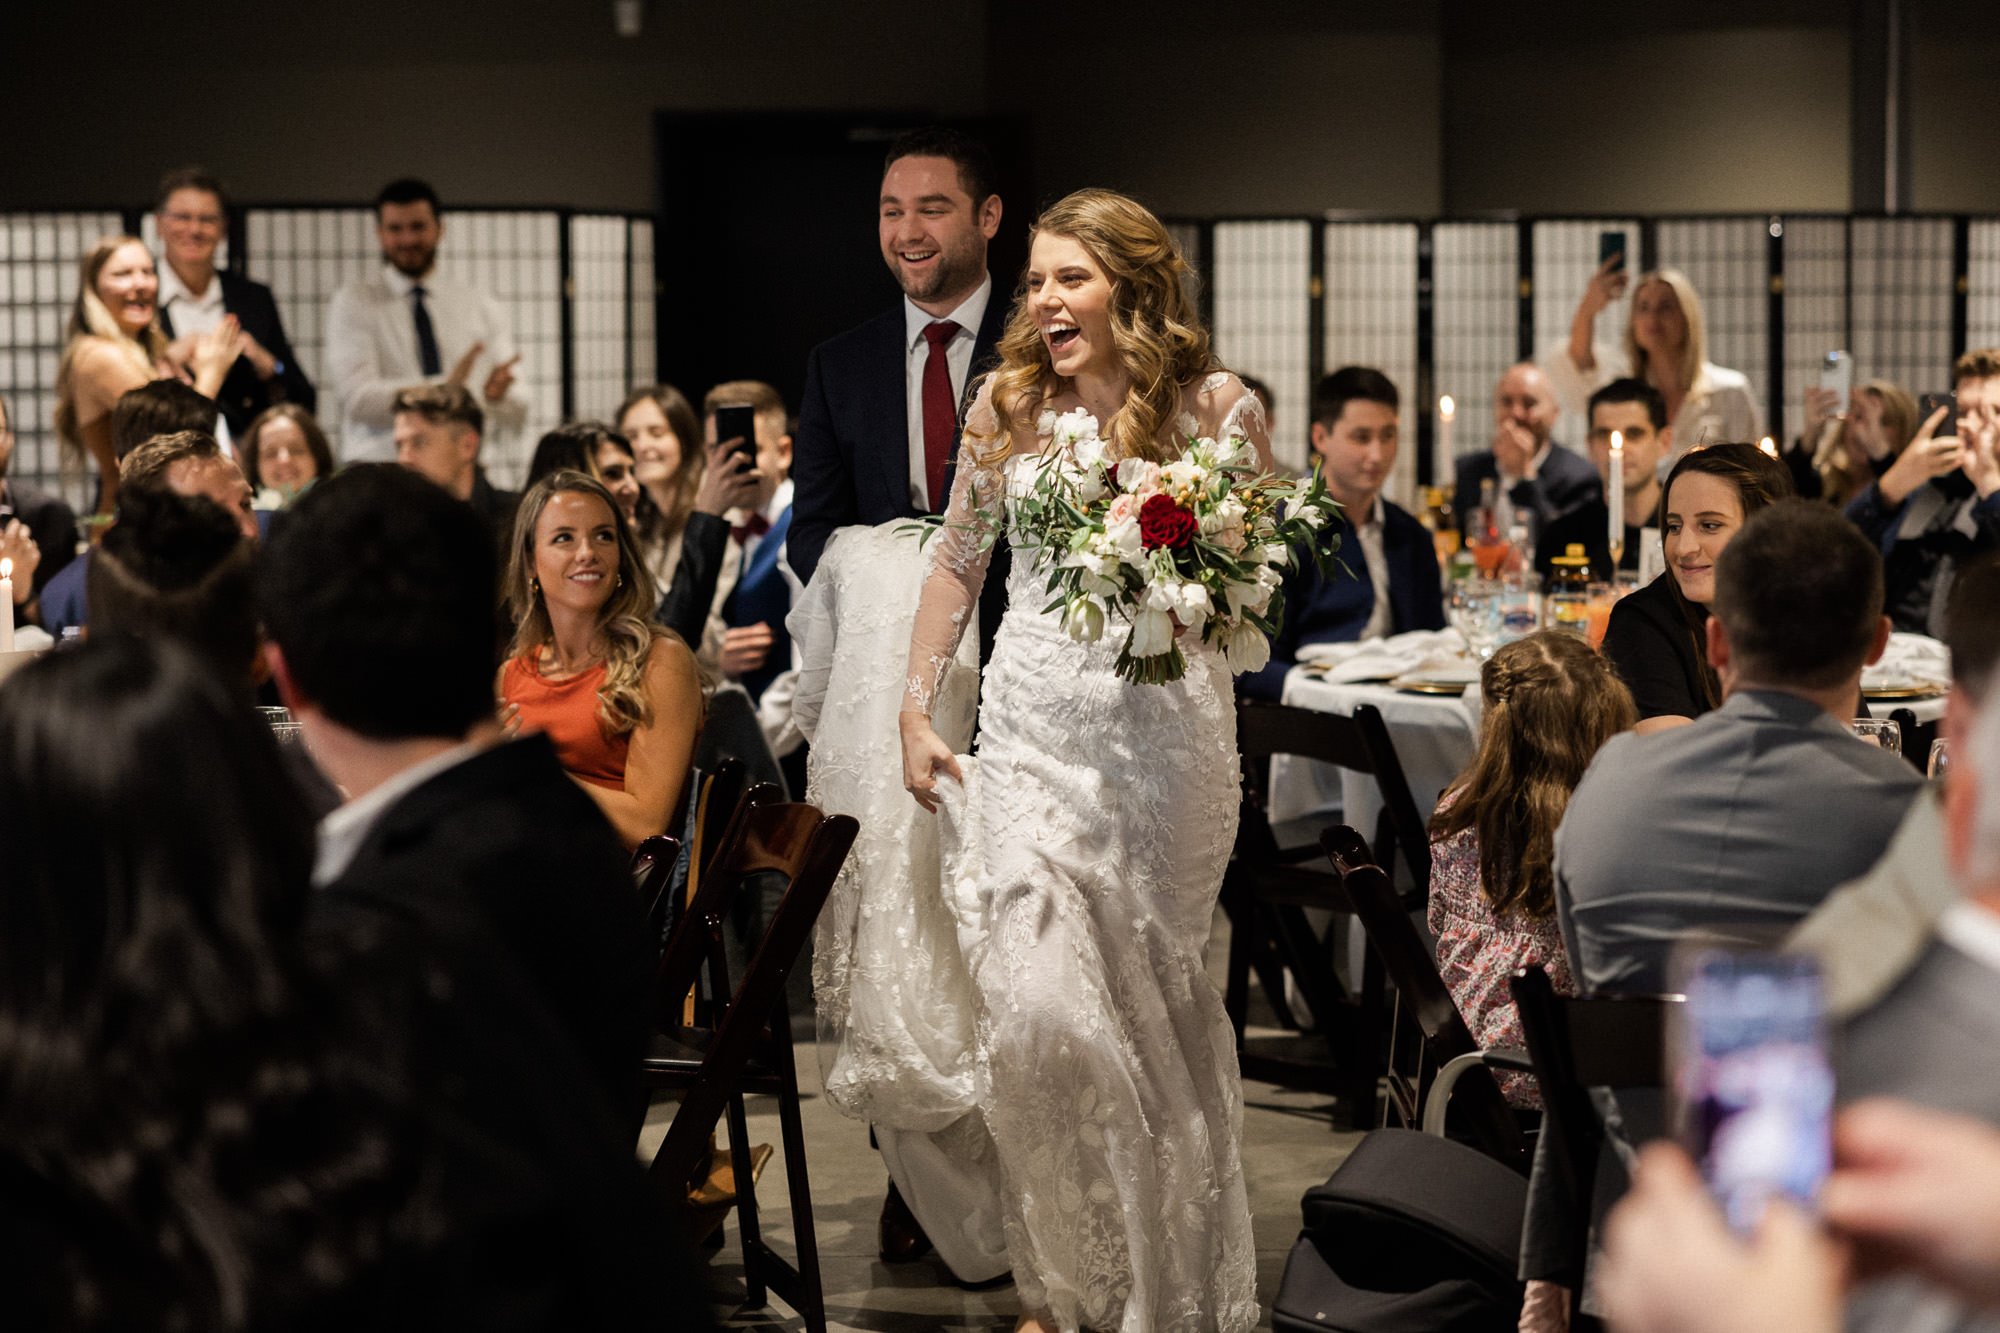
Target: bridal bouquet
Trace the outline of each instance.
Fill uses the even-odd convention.
[[[1129,625],[1115,669],[1123,678],[1157,685],[1180,679],[1188,667],[1177,636],[1182,629],[1219,648],[1233,673],[1259,670],[1270,658],[1269,640],[1283,622],[1283,574],[1304,551],[1330,574],[1339,539],[1325,527],[1338,510],[1317,470],[1304,481],[1257,473],[1254,453],[1246,439],[1191,438],[1181,456],[1162,465],[1133,457],[1112,463],[1095,417],[1079,408],[1042,425],[1056,444],[1013,504],[1023,545],[1033,547],[1049,571],[1046,613],[1060,611],[1065,631],[1078,642],[1098,642],[1116,617]]]

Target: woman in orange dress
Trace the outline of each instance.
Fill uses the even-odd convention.
[[[546,476],[526,493],[519,508],[505,585],[517,629],[497,686],[508,725],[547,734],[569,774],[598,805],[628,847],[666,830],[681,799],[702,717],[703,701],[693,655],[683,642],[650,623],[656,588],[613,496],[600,482],[580,472],[564,470]]]

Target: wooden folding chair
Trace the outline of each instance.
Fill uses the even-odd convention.
[[[1348,1122],[1359,1127],[1371,1120],[1388,1021],[1380,960],[1366,955],[1357,993],[1350,994],[1334,970],[1332,933],[1315,931],[1306,911],[1352,912],[1337,875],[1315,865],[1321,854],[1316,828],[1311,842],[1282,847],[1268,819],[1259,777],[1271,758],[1282,753],[1369,775],[1384,798],[1372,855],[1374,865],[1389,868],[1400,857],[1412,881],[1407,900],[1414,910],[1428,900],[1430,844],[1379,710],[1360,705],[1353,717],[1307,709],[1245,701],[1238,708],[1238,743],[1245,779],[1237,843],[1223,883],[1222,900],[1232,924],[1226,1000],[1244,1075],[1288,1086],[1332,1093],[1346,1105]],[[1254,970],[1282,1024],[1291,1017],[1282,977],[1289,970],[1310,1012],[1314,1034],[1245,1042],[1250,977]]]
[[[1542,966],[1516,971],[1510,982],[1544,1107],[1541,1151],[1554,1175],[1558,1205],[1574,1223],[1565,1229],[1570,1251],[1564,1266],[1565,1279],[1580,1288],[1585,1273],[1596,1172],[1608,1132],[1590,1089],[1629,1090],[1665,1088],[1668,1082],[1664,1025],[1669,1006],[1681,1002],[1681,996],[1567,997],[1557,994]]]
[[[656,991],[656,1037],[640,1074],[652,1091],[679,1091],[683,1099],[649,1170],[670,1196],[680,1200],[707,1152],[709,1137],[725,1113],[739,1178],[736,1208],[744,1259],[748,1307],[762,1306],[773,1290],[803,1316],[809,1330],[824,1331],[825,1315],[788,1012],[783,1001],[786,982],[859,829],[851,816],[826,816],[810,805],[745,803],[734,820],[662,959]],[[747,1169],[751,1160],[742,1098],[751,1092],[777,1096],[798,1263],[787,1263],[763,1241]],[[748,879],[763,872],[783,875],[786,887],[739,983],[730,985],[721,937],[731,898]],[[705,969],[717,1003],[705,1027],[685,1022],[685,1002]]]
[[[1506,1101],[1490,1069],[1530,1069],[1525,1051],[1482,1051],[1466,1025],[1426,943],[1385,872],[1373,863],[1370,849],[1355,830],[1342,824],[1324,832],[1321,842],[1355,914],[1395,988],[1397,1012],[1407,1016],[1421,1034],[1410,1070],[1397,1067],[1394,1025],[1386,1068],[1384,1124],[1393,1116],[1402,1126],[1444,1134],[1447,1106],[1457,1105],[1456,1119],[1482,1151],[1523,1174],[1529,1167],[1529,1142],[1519,1116]]]

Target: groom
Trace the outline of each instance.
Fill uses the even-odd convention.
[[[879,249],[905,297],[894,308],[817,346],[810,356],[793,448],[794,501],[785,558],[802,585],[810,582],[829,537],[839,527],[882,523],[944,512],[955,470],[963,401],[992,361],[1008,311],[987,270],[987,249],[1003,212],[992,157],[984,145],[954,130],[931,127],[900,136],[887,153],[878,206]],[[892,1179],[880,1222],[881,1257],[889,1263],[921,1259],[932,1247]],[[980,603],[981,660],[985,660],[1005,604],[1006,550],[995,549]]]
[[[987,267],[987,248],[1003,215],[992,158],[984,145],[952,129],[934,128],[908,132],[893,143],[887,155],[877,211],[881,254],[905,296],[897,306],[813,349],[794,441],[795,508],[785,557],[802,584],[810,582],[829,536],[842,525],[868,525],[944,512],[955,467],[961,428],[960,404],[989,367],[1008,312],[1005,294],[997,294]],[[996,551],[981,601],[982,661],[1004,608],[1005,550]]]

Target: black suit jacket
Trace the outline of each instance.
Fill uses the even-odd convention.
[[[32,579],[31,605],[38,598],[49,581],[75,558],[79,536],[75,514],[63,500],[36,487],[6,479],[4,494],[0,494],[0,527],[11,517],[19,519],[27,528],[40,553],[40,559]]]
[[[257,415],[278,401],[295,401],[310,411],[316,411],[316,390],[301,368],[284,329],[273,294],[268,287],[230,270],[218,270],[225,312],[236,317],[241,327],[285,367],[283,373],[268,381],[260,379],[248,358],[239,358],[231,368],[216,398],[233,437],[240,438]],[[160,312],[161,327],[170,339],[174,334],[171,319],[164,307]]]
[[[900,302],[889,311],[816,347],[810,355],[794,444],[794,503],[785,557],[803,584],[810,581],[828,539],[838,527],[921,517],[909,499],[909,446],[904,307]],[[1010,304],[996,284],[977,334],[964,399],[994,360],[994,348],[1006,322]],[[988,653],[1004,607],[1008,556],[1004,542],[996,546],[981,599],[982,661]],[[953,469],[958,449],[954,432]]]
[[[1554,520],[1592,500],[1602,500],[1603,484],[1590,460],[1553,442],[1535,479],[1515,483],[1506,497],[1512,505],[1534,512],[1538,533]],[[1498,462],[1490,450],[1460,457],[1456,463],[1453,508],[1459,531],[1465,533],[1467,516],[1478,503],[1483,480],[1499,480]]]
[[[624,850],[594,803],[564,774],[550,742],[539,734],[498,745],[439,773],[401,798],[376,822],[348,867],[313,900],[317,928],[333,932],[382,916],[436,938],[446,951],[485,946],[505,955],[600,1080],[614,1108],[632,1106],[637,1095],[637,1069],[648,1025],[652,959]]]

